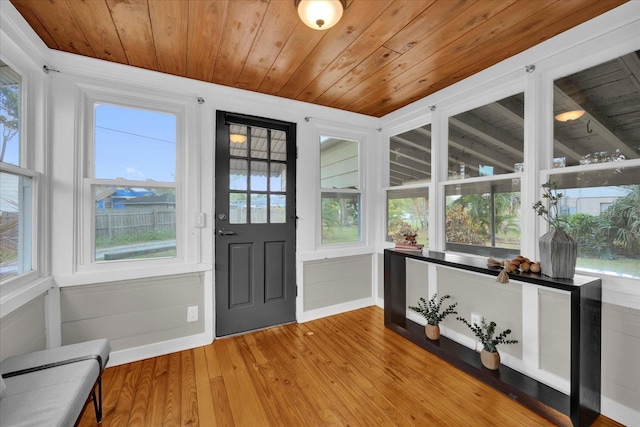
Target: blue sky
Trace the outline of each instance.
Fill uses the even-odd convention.
[[[95,108],[95,177],[103,179],[122,178],[132,180],[151,180],[171,182],[175,181],[176,149],[176,117],[172,114],[123,107],[103,104],[98,104]]]

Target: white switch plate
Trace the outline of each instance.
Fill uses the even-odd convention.
[[[198,306],[190,306],[188,307],[187,316],[187,322],[194,322],[198,320]]]
[[[475,324],[479,326],[481,326],[482,320],[482,315],[474,313],[471,313],[471,323],[472,325]]]

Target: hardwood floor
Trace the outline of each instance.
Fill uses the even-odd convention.
[[[104,408],[103,426],[445,426],[544,426],[552,424],[523,406],[418,347],[383,326],[383,311],[376,306],[300,324],[291,324],[229,338],[219,339],[207,346],[106,369],[103,376]],[[93,408],[91,404],[85,411],[79,426],[96,426]],[[620,425],[602,416],[596,422],[597,427]]]

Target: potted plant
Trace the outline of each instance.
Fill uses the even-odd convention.
[[[549,231],[540,237],[539,242],[541,265],[541,273],[554,278],[573,278],[575,270],[577,255],[577,242],[570,236],[566,232],[563,227],[563,221],[559,214],[558,203],[563,197],[563,194],[557,192],[557,184],[554,182],[548,182],[542,185],[543,193],[543,200],[547,200],[546,204],[539,200],[533,206],[533,208],[539,216],[549,223],[551,227]]]
[[[444,301],[450,298],[448,294],[438,298],[437,293],[432,296],[428,302],[424,298],[420,297],[417,306],[409,306],[408,308],[420,314],[427,320],[427,324],[425,326],[425,333],[427,337],[432,340],[438,340],[440,337],[440,332],[439,323],[451,314],[457,314],[455,307],[457,306],[457,302],[448,306],[445,310],[441,311],[441,307]]]
[[[494,370],[498,369],[500,362],[500,356],[496,347],[499,344],[514,344],[518,342],[517,340],[511,340],[505,338],[511,333],[511,329],[506,329],[496,336],[494,336],[496,327],[496,323],[492,321],[487,324],[483,318],[480,325],[470,323],[465,319],[461,317],[456,318],[465,324],[466,324],[480,341],[483,346],[481,353],[481,362],[487,369]]]

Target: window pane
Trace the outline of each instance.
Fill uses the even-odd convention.
[[[270,223],[286,223],[286,195],[278,195],[272,194],[269,196],[270,200]]]
[[[172,114],[104,104],[95,104],[95,127],[94,131],[95,145],[95,166],[94,177],[101,179],[112,179],[121,178],[133,180],[152,180],[164,182],[175,182],[176,156],[176,116]]]
[[[0,283],[32,270],[32,178],[3,172],[0,172]]]
[[[559,214],[566,226],[568,233],[578,241],[578,268],[636,278],[640,278],[640,167],[634,167],[555,175],[551,176],[551,181],[557,184],[559,193],[563,195],[559,202]]]
[[[524,94],[521,93],[457,115],[449,118],[448,174],[451,179],[498,175],[512,172],[523,167],[524,129]]]
[[[229,146],[230,152],[228,153],[232,156],[243,157],[247,157],[247,127],[243,125],[230,124],[230,137],[229,135],[230,142]]]
[[[429,182],[431,178],[431,124],[426,125],[398,135],[390,137],[390,186],[397,186],[422,182]]]
[[[255,127],[251,129],[251,158],[268,159],[268,151],[269,143],[268,145],[269,130],[262,128]]]
[[[636,159],[640,157],[640,129],[637,124],[640,116],[640,90],[637,73],[632,72],[640,61],[640,50],[607,62],[556,80],[554,86],[554,158],[565,158],[566,166],[616,161],[626,159]]]
[[[360,194],[346,193],[322,193],[321,199],[322,213],[322,225],[321,238],[322,244],[347,243],[359,242],[361,240],[360,229]]]
[[[230,167],[229,188],[232,190],[247,190],[248,186],[247,187],[248,172],[247,168],[248,162],[245,160],[230,159]]]
[[[175,189],[159,188],[108,187],[95,185],[93,189],[95,197],[95,261],[102,261],[164,257],[176,257],[176,223],[175,210],[176,205]]]
[[[446,203],[445,224],[446,238],[446,250],[483,255],[492,255],[502,259],[520,253],[520,217],[521,213],[520,180],[514,179],[497,181],[465,184],[449,185],[445,187]]]
[[[229,193],[229,224],[247,224],[247,193]]]
[[[286,133],[282,131],[276,130],[271,130],[271,160],[282,161],[286,161]]]
[[[18,166],[25,166],[20,164],[20,154],[21,150],[20,143],[21,111],[21,76],[5,63],[0,60],[0,136],[2,139],[0,149],[0,161],[6,163]]]
[[[339,139],[330,137],[322,136],[321,138],[320,158],[321,166],[321,187],[329,189],[356,189],[360,188],[359,177],[358,142],[356,141]]]
[[[251,194],[251,223],[255,224],[267,222],[267,194]]]
[[[251,180],[250,184],[251,190],[256,191],[267,191],[267,182],[268,162],[252,161],[251,164]]]
[[[271,163],[270,180],[270,191],[282,192],[286,191],[286,164]]]
[[[417,234],[416,242],[428,246],[428,188],[418,188],[420,189],[400,190],[393,190],[387,191],[387,241],[397,241],[402,239],[403,230],[408,229],[415,230]]]

